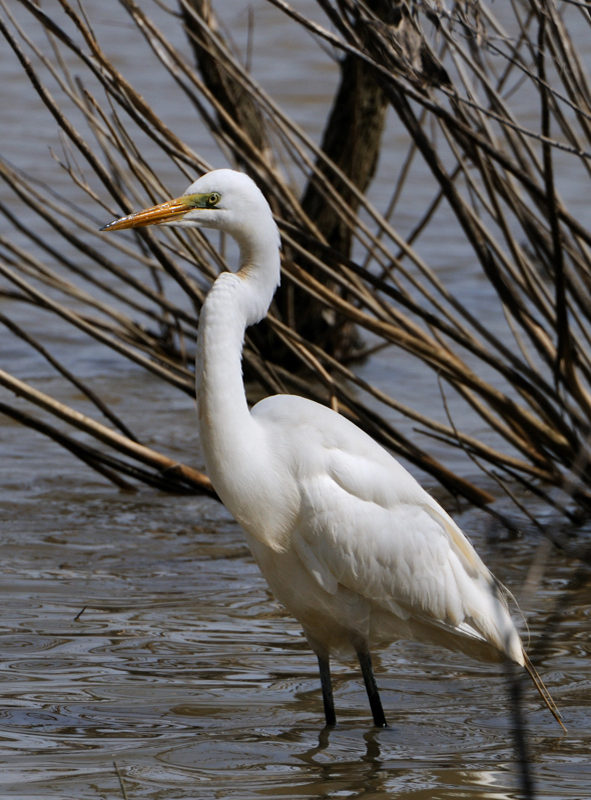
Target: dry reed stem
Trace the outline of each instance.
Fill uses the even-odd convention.
[[[175,475],[190,486],[195,487],[211,495],[215,495],[208,477],[198,471],[171,459],[114,431],[30,386],[0,369],[0,384],[17,395],[40,407],[71,425],[130,457],[157,469],[165,475]]]

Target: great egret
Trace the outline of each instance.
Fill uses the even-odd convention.
[[[199,322],[196,375],[200,433],[208,474],[220,498],[242,527],[252,553],[275,596],[298,619],[318,659],[326,723],[333,726],[336,720],[328,658],[357,653],[376,727],[387,725],[372,667],[370,650],[402,638],[434,643],[488,662],[512,662],[525,667],[552,713],[559,718],[552,700],[529,660],[507,608],[506,593],[449,515],[389,453],[342,415],[308,399],[283,395],[268,397],[249,410],[243,385],[241,358],[245,329],[265,317],[280,279],[280,240],[270,207],[255,183],[242,173],[222,168],[202,176],[179,198],[116,220],[102,229],[108,231],[158,224],[214,228],[231,234],[241,250],[240,270],[219,275],[206,297]]]

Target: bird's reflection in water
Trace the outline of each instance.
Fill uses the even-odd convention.
[[[417,800],[452,800],[460,795],[471,800],[510,800],[514,795],[515,787],[509,787],[511,776],[501,770],[493,770],[466,768],[460,752],[447,763],[431,763],[421,755],[416,759],[397,753],[402,734],[396,727],[385,729],[372,728],[363,733],[364,753],[362,743],[357,735],[358,751],[354,754],[350,745],[348,758],[344,751],[342,737],[354,734],[353,730],[326,727],[319,732],[317,743],[295,757],[305,765],[302,774],[308,773],[308,781],[298,781],[290,788],[284,787],[281,794],[288,797],[293,793],[299,797],[324,798],[339,796],[380,800],[393,797]],[[290,737],[295,741],[307,738],[310,730],[292,730]]]
[[[318,733],[318,744],[300,754],[296,757],[314,770],[314,778],[307,787],[311,794],[319,797],[332,796],[337,792],[346,792],[352,796],[363,796],[386,791],[385,782],[388,775],[384,768],[381,758],[380,738],[386,733],[383,729],[372,728],[364,733],[365,753],[350,759],[342,760],[342,751],[331,758],[329,751],[331,737],[339,734],[334,728],[327,726]],[[302,792],[301,784],[297,790]]]

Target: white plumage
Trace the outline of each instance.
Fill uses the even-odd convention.
[[[425,639],[494,661],[501,652],[523,666],[522,646],[503,599],[489,571],[451,518],[397,461],[357,427],[329,409],[302,398],[276,396],[260,402],[251,412],[263,435],[271,441],[279,462],[276,471],[277,479],[294,493],[288,518],[277,527],[286,532],[269,542],[263,572],[278,597],[302,623],[309,637],[333,652],[351,652],[353,639],[366,639],[370,647],[400,638]],[[249,527],[249,534],[257,540],[257,525]],[[305,575],[308,590],[300,590]]]
[[[154,224],[191,225],[221,229],[234,237],[242,252],[239,272],[220,274],[205,300],[199,326],[196,373],[200,431],[208,474],[221,499],[243,528],[250,548],[273,593],[300,622],[318,658],[327,724],[336,722],[328,658],[357,652],[376,725],[386,724],[371,664],[370,649],[404,638],[435,643],[487,662],[509,661],[527,667],[546,703],[555,714],[553,703],[527,657],[506,605],[505,593],[455,522],[397,461],[364,432],[334,411],[304,398],[283,395],[270,397],[248,409],[241,372],[241,356],[245,328],[265,317],[280,277],[279,235],[268,204],[250,177],[230,170],[216,170],[195,181],[181,198],[111,223],[107,230]]]

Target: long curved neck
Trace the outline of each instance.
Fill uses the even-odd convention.
[[[201,443],[203,448],[207,471],[218,494],[237,519],[242,522],[240,509],[235,507],[236,488],[239,484],[246,489],[249,483],[256,480],[256,454],[262,446],[260,430],[250,415],[244,388],[241,365],[242,349],[245,329],[265,316],[279,281],[280,265],[277,231],[272,219],[268,234],[238,239],[241,252],[241,268],[237,274],[224,273],[217,278],[204,303],[199,321],[196,379]]]

